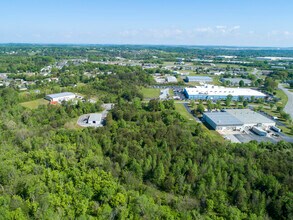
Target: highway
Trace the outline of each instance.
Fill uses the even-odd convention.
[[[288,89],[283,86],[285,85],[279,84],[279,89],[283,90],[284,92],[287,96],[288,97],[288,101],[284,109],[285,112],[289,114],[290,114],[290,115],[293,120],[293,93],[288,90]]]

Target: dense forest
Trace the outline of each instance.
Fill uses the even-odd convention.
[[[35,82],[27,92],[20,92],[14,83],[0,89],[0,219],[169,219],[293,219],[293,143],[280,142],[276,144],[251,142],[244,144],[233,144],[216,135],[197,122],[188,120],[175,109],[175,104],[173,100],[160,101],[156,100],[145,102],[141,88],[155,83],[150,74],[171,71],[160,69],[145,69],[135,66],[121,66],[87,62],[78,65],[68,64],[59,69],[53,67],[49,77],[58,77],[58,81],[45,81],[45,76],[38,74],[43,67],[64,59],[85,58],[91,61],[109,60],[116,56],[160,63],[154,56],[158,56],[165,61],[174,61],[178,57],[190,58],[195,56],[201,58],[212,55],[236,55],[248,60],[252,56],[264,56],[292,55],[292,50],[282,50],[260,49],[241,50],[230,48],[212,48],[190,47],[90,45],[81,46],[59,45],[0,45],[0,72],[8,72],[11,79],[22,79]],[[66,91],[85,95],[85,100],[96,96],[97,102],[65,102],[59,105],[42,105],[32,109],[23,107],[22,102],[43,98],[47,94]],[[104,127],[96,128],[67,128],[67,122],[76,122],[77,117],[83,114],[102,111],[102,103],[116,103],[107,116]],[[256,85],[269,92],[275,91],[279,81],[292,80],[292,71],[274,70],[268,77],[258,81]],[[268,67],[266,62],[254,62],[257,67]],[[37,74],[26,74],[31,71]]]
[[[93,90],[113,93],[117,103],[112,111],[108,114],[105,127],[67,130],[63,124],[79,115],[100,110],[100,103],[94,104],[79,103],[75,105],[69,103],[55,106],[43,105],[34,110],[26,109],[19,104],[21,98],[18,92],[11,88],[0,89],[0,140],[0,219],[7,219],[178,219],[293,219],[293,186],[292,182],[293,158],[293,144],[282,142],[277,144],[252,142],[245,144],[233,144],[212,138],[209,132],[197,123],[188,121],[175,110],[174,102],[153,100],[148,103],[142,102],[142,98],[138,91],[138,86],[149,82],[149,77],[143,72],[137,74],[135,68],[131,69],[123,74],[117,73],[111,82],[109,77],[93,83]],[[130,82],[129,93],[125,93]]]

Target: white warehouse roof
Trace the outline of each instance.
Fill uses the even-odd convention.
[[[102,118],[102,114],[92,113],[94,114],[90,114],[88,121],[89,122],[100,122]]]
[[[177,81],[176,77],[172,76],[167,76],[166,80],[167,78],[167,82],[172,83],[177,83]]]
[[[272,120],[264,116],[257,112],[253,111],[249,109],[226,109],[226,112],[233,116],[237,118],[245,124],[266,124],[274,124],[276,123]]]
[[[62,93],[50,94],[46,96],[52,99],[60,98],[70,96],[75,96],[75,94],[70,92],[64,92]]]
[[[241,121],[237,118],[233,116],[227,112],[205,112],[204,115],[210,119],[210,120],[214,122],[216,126],[243,126],[243,122]]]
[[[230,94],[233,96],[249,96],[266,97],[266,95],[258,91],[252,89],[246,88],[232,88],[216,86],[210,86],[207,85],[203,86],[198,86],[194,88],[185,88],[185,89],[189,96],[190,95],[197,95],[204,94],[209,95],[226,96]]]

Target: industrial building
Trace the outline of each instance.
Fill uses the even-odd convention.
[[[95,114],[90,114],[87,121],[88,124],[97,125],[101,124],[102,118],[102,114],[98,114],[94,113]]]
[[[241,129],[243,126],[243,122],[226,112],[207,112],[203,114],[203,120],[208,124],[215,130],[225,130],[230,129],[228,130]]]
[[[176,77],[172,76],[167,76],[166,79],[167,83],[177,83],[178,82]]]
[[[252,97],[256,98],[254,99],[264,98],[267,96],[266,95],[256,90],[255,90],[248,88],[233,88],[223,87],[210,85],[207,85],[203,86],[197,86],[193,88],[185,88],[184,91],[185,96],[189,99],[200,100],[225,100],[229,94],[230,95],[232,96],[232,100],[236,100],[235,101],[239,100],[239,97],[243,97],[245,99],[249,99]]]
[[[59,102],[59,103],[63,101],[68,101],[73,99],[77,96],[73,93],[69,92],[64,92],[62,93],[50,94],[45,97],[45,99],[50,101],[51,102]]]
[[[205,76],[187,76],[185,79],[186,82],[193,82],[206,83],[213,82],[213,79],[211,77]]]
[[[266,129],[272,126],[274,126],[276,125],[275,121],[274,121],[259,113],[251,110],[249,109],[227,109],[226,112],[233,116],[237,118],[244,123],[244,126],[252,128],[254,126],[260,126]]]
[[[272,120],[256,112],[249,109],[228,109],[223,112],[207,112],[203,114],[203,120],[208,124],[215,130],[241,130],[247,128],[249,128],[258,127],[260,131],[261,128],[267,129],[277,124]]]
[[[243,81],[244,85],[248,86],[252,84],[251,83],[252,81],[248,79],[236,78],[222,78],[221,81],[230,85],[237,86],[239,86],[240,81]]]

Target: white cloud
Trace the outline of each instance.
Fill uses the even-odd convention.
[[[219,25],[214,28],[219,32],[224,33],[231,33],[235,31],[240,29],[240,26],[238,25],[230,27],[222,25]]]
[[[157,43],[175,43],[182,44],[186,43],[195,44],[198,42],[204,42],[210,40],[217,40],[221,38],[224,40],[225,37],[236,37],[239,33],[240,25],[230,26],[219,25],[212,27],[199,27],[192,29],[186,29],[175,27],[159,29],[160,28],[140,29],[128,29],[121,31],[118,35],[123,42],[128,40],[132,42],[143,42],[147,41]]]
[[[196,28],[195,31],[201,33],[211,33],[215,31],[211,28],[209,27],[205,27],[203,28]]]

